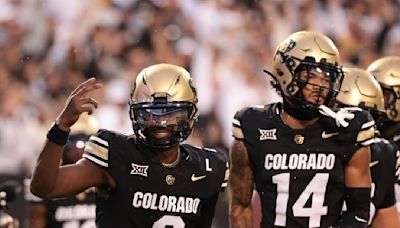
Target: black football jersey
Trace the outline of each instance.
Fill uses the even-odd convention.
[[[396,173],[397,147],[391,143],[387,140],[382,138],[376,138],[375,143],[371,145],[371,161],[370,165],[372,181],[372,186],[371,190],[372,200],[370,208],[370,220],[371,222],[377,210],[389,207],[395,205],[396,201],[395,197],[394,188],[396,178],[395,175]]]
[[[400,148],[400,130],[398,130],[394,132],[393,136],[388,137],[389,140],[393,140],[391,142],[395,144],[397,147],[397,152],[396,173],[396,179],[395,190],[395,194],[397,202],[397,208],[399,212],[400,210],[400,152],[398,148]]]
[[[397,155],[396,170],[396,182],[399,186],[400,182],[400,150],[399,152],[400,144],[400,130],[397,130],[391,138],[389,138],[389,141],[393,144],[394,144],[397,150],[396,157]],[[400,203],[400,199],[399,197],[399,201]],[[398,190],[399,192],[400,190],[400,189]],[[400,196],[400,193],[399,194]]]
[[[92,191],[87,191],[74,196],[67,197],[58,199],[48,200],[44,201],[47,211],[46,216],[46,227],[53,228],[91,228],[95,228],[95,214],[96,216],[95,193]]]
[[[91,136],[85,148],[84,157],[98,165],[104,167],[111,175],[115,181],[117,186],[107,199],[97,198],[96,221],[97,227],[134,228],[147,228],[151,227],[158,228],[175,227],[173,228],[207,227],[211,226],[214,211],[219,192],[223,191],[227,184],[228,172],[228,164],[224,154],[215,150],[195,147],[187,144],[180,146],[182,158],[180,163],[174,168],[165,168],[155,156],[142,145],[136,142],[135,136],[127,136],[101,129],[95,136]]]
[[[262,208],[262,218],[261,227],[327,227],[336,225],[341,217],[344,189],[344,168],[358,149],[371,143],[374,135],[374,122],[370,114],[360,109],[354,112],[355,116],[353,120],[349,121],[349,127],[336,127],[335,120],[329,117],[321,116],[315,124],[304,129],[293,129],[285,124],[280,118],[281,102],[265,106],[245,108],[236,113],[233,122],[233,137],[244,141],[253,170],[256,188],[260,196]]]

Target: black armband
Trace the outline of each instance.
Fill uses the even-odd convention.
[[[370,194],[371,190],[370,188],[345,188],[345,200],[347,207],[347,211],[343,212],[342,219],[339,224],[338,228],[366,228],[368,225],[370,215],[369,211],[370,207],[371,198]]]
[[[52,127],[51,128],[47,134],[47,139],[52,142],[58,145],[63,146],[66,144],[69,136],[69,131],[65,131],[60,129],[56,123],[53,123]]]

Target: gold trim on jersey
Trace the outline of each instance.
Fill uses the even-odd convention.
[[[357,136],[356,142],[359,143],[365,141],[374,137],[375,129],[374,127],[371,127],[365,130],[360,131]]]
[[[85,152],[92,154],[106,161],[108,161],[108,149],[96,144],[96,143],[89,141],[88,141],[86,146],[85,148]]]
[[[224,182],[228,181],[230,174],[230,173],[229,169],[226,169],[224,178]]]
[[[244,135],[242,129],[238,127],[233,126],[232,129],[232,133],[233,137],[240,139],[244,139]]]

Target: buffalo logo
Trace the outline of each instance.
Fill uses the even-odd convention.
[[[304,142],[304,138],[305,140],[304,136],[303,136],[299,134],[297,134],[296,136],[295,134],[294,141],[295,143],[299,145],[303,144]]]
[[[165,179],[166,183],[169,185],[173,185],[175,181],[175,177],[171,175],[167,175]]]

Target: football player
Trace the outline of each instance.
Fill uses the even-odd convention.
[[[102,129],[89,139],[82,159],[75,164],[59,167],[58,162],[62,152],[62,148],[66,141],[70,127],[84,111],[92,112],[97,103],[94,99],[88,96],[88,92],[101,87],[93,77],[77,87],[71,94],[64,109],[47,135],[48,139],[39,157],[31,185],[32,192],[40,197],[51,198],[77,193],[92,186],[110,186],[110,192],[107,198],[96,199],[96,227],[210,227],[219,193],[227,186],[228,169],[227,160],[223,153],[210,149],[200,148],[180,143],[189,136],[198,115],[196,91],[189,73],[183,68],[168,64],[157,64],[144,69],[137,75],[130,99],[130,114],[135,135],[128,136]]]
[[[283,102],[275,103],[264,106],[246,108],[237,112],[233,120],[233,140],[230,151],[231,166],[230,187],[232,194],[230,217],[231,227],[252,227],[252,207],[251,203],[254,184],[260,196],[262,211],[261,227],[367,227],[369,214],[371,179],[369,167],[370,155],[369,141],[374,137],[374,122],[371,116],[360,108],[342,109],[334,111],[330,108],[334,103],[343,77],[339,54],[334,44],[328,37],[315,32],[301,31],[291,35],[279,45],[275,53],[271,72],[272,84],[283,98]],[[348,211],[342,215],[342,207],[344,199],[348,202]]]
[[[73,196],[65,197],[58,199],[54,199],[42,200],[29,194],[26,197],[29,203],[29,212],[30,221],[29,223],[31,228],[48,227],[54,228],[71,227],[95,227],[95,193],[94,188],[92,188]],[[70,133],[67,144],[63,147],[62,161],[62,165],[72,164],[81,159],[83,154],[85,145],[91,135],[95,134],[98,130],[98,124],[97,120],[94,116],[83,113],[75,124],[71,126]]]
[[[376,60],[368,67],[367,71],[373,75],[379,83],[383,91],[384,97],[384,106],[386,113],[386,115],[382,122],[378,127],[379,130],[382,136],[396,144],[399,149],[400,145],[400,76],[400,56],[387,56]],[[399,178],[400,172],[397,172],[397,182],[395,186],[395,190],[397,201],[397,206],[398,212],[400,209],[400,176]],[[400,168],[400,163],[398,163],[396,168]],[[396,156],[400,157],[400,152],[398,152]]]
[[[400,223],[396,206],[396,202],[394,190],[395,182],[396,164],[397,156],[396,158],[397,147],[384,138],[381,138],[377,130],[374,142],[371,146],[371,161],[370,165],[372,180],[372,186],[371,191],[372,201],[370,207],[370,226],[378,228],[382,227],[389,228],[391,227],[396,228],[400,227]],[[337,97],[337,102],[341,107],[354,106],[366,109],[373,117],[377,126],[385,115],[383,92],[378,82],[367,71],[357,68],[344,68],[344,78],[341,89]]]
[[[384,107],[386,111],[386,116],[383,121],[381,126],[378,126],[381,132],[382,136],[388,139],[396,141],[400,140],[400,56],[388,56],[375,60],[367,69],[367,71],[374,76],[379,83],[382,89],[384,97]]]

